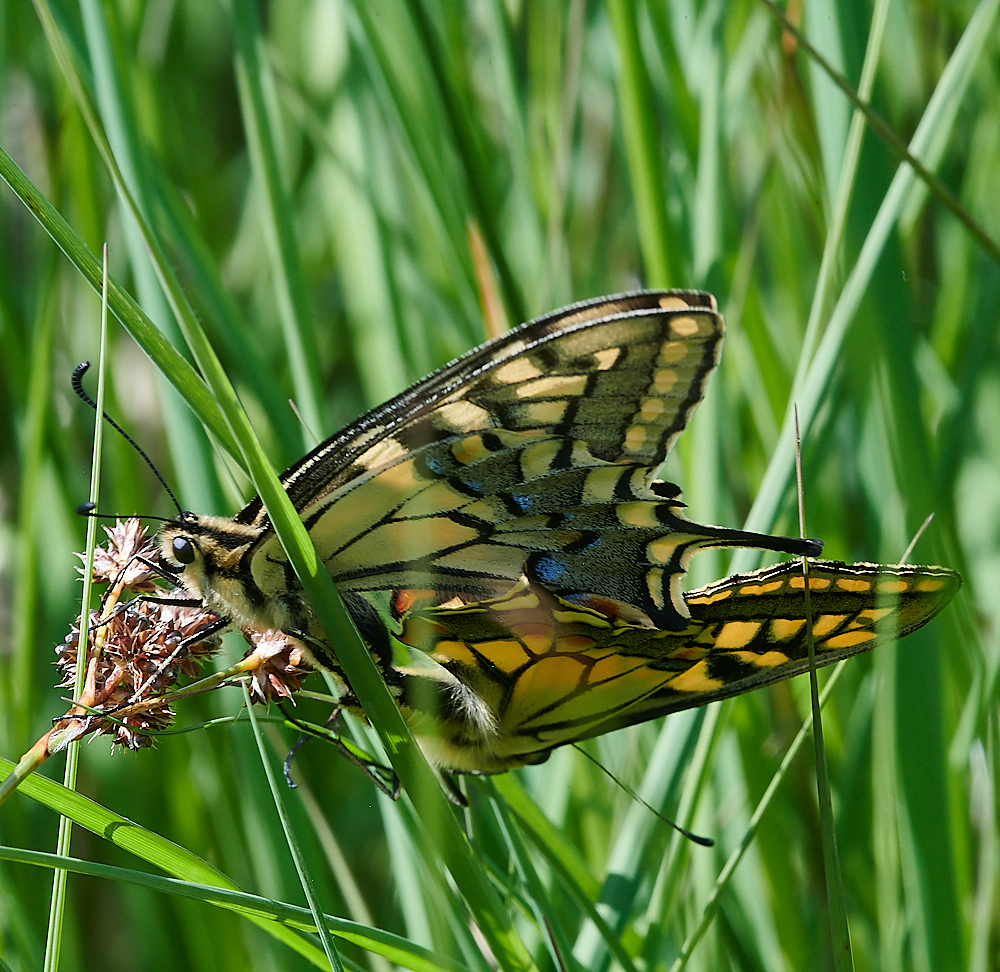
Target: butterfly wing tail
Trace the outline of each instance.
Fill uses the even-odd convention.
[[[596,735],[663,715],[743,693],[764,685],[789,678],[809,670],[808,637],[810,630],[805,601],[806,579],[797,563],[783,563],[744,575],[735,575],[686,596],[693,620],[684,632],[656,633],[649,641],[648,649],[658,648],[663,659],[688,658],[691,666],[642,700],[586,734]],[[948,604],[963,584],[959,573],[939,566],[893,566],[865,563],[816,562],[810,565],[809,584],[811,629],[818,668],[887,642],[900,639],[928,623]]]

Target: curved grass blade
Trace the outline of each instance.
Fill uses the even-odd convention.
[[[19,792],[67,817],[77,824],[180,879],[231,890],[239,890],[228,877],[184,848],[105,808],[84,796],[36,773],[21,783]],[[258,918],[250,918],[273,937],[294,949],[319,967],[327,967],[322,951],[290,930]],[[14,764],[0,757],[0,779],[5,779],[14,768]]]
[[[315,931],[314,919],[308,909],[233,889],[154,875],[143,872],[81,860],[76,858],[10,847],[0,847],[0,860],[52,868],[146,888],[152,891],[180,896],[227,909],[264,927],[273,923],[298,931]],[[464,966],[445,957],[436,955],[396,935],[335,916],[323,915],[324,923],[332,934],[387,959],[397,965],[418,972],[468,972]],[[321,959],[318,966],[326,967]]]

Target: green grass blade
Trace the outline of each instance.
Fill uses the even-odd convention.
[[[898,170],[867,236],[856,263],[842,290],[802,385],[802,393],[798,403],[803,435],[807,437],[829,387],[842,346],[883,250],[916,177],[910,166],[902,165]],[[996,0],[981,0],[939,81],[910,144],[910,152],[920,158],[941,125],[948,123],[966,90],[972,68],[981,52],[1000,5]],[[778,443],[746,523],[747,530],[766,531],[772,528],[786,496],[794,465],[794,423],[790,404]],[[732,570],[738,572],[752,567],[756,554],[740,550],[732,559]]]
[[[771,0],[764,0],[782,24],[810,56],[865,115],[873,129],[901,160],[907,163],[917,175],[922,186],[933,193],[936,198],[961,221],[983,249],[995,262],[1000,263],[1000,247],[961,205],[955,197],[932,171],[934,162],[939,162],[947,137],[948,125],[937,131],[926,148],[925,156],[931,163],[931,167],[926,166],[923,160],[911,153],[903,141],[882,118],[853,91],[848,83],[781,13]],[[916,205],[921,205],[919,196]]]
[[[313,921],[320,938],[324,953],[333,972],[343,972],[344,966],[339,953],[329,933],[314,885],[286,811],[270,761],[269,755],[247,686],[245,681],[243,687],[244,702],[253,730],[258,751],[267,780],[274,806],[280,821],[290,855],[293,860],[302,890],[306,898]]]
[[[722,870],[697,922],[688,934],[677,958],[670,968],[670,972],[679,972],[686,967],[696,946],[706,931],[717,909],[720,896],[731,880],[732,876],[753,840],[762,819],[799,750],[809,736],[811,725],[811,714],[800,728],[798,733],[786,752],[766,791],[759,802],[739,843],[731,854]],[[821,705],[826,702],[845,666],[841,661],[828,680],[821,697]]]
[[[289,220],[292,209],[282,176],[272,123],[266,107],[265,90],[273,87],[268,60],[262,55],[259,23],[254,5],[246,0],[238,0],[233,5],[233,22],[237,48],[237,76],[250,155],[257,189],[263,200],[262,212],[264,229],[273,268],[278,309],[297,402],[307,428],[320,431],[326,427],[320,404],[316,366],[316,353],[309,340],[310,318],[294,232]],[[307,450],[313,444],[306,439],[304,446]]]
[[[671,236],[667,222],[663,184],[663,168],[660,156],[659,137],[654,125],[655,114],[653,110],[649,80],[639,41],[639,34],[636,18],[637,8],[624,0],[609,0],[607,10],[615,35],[619,60],[619,96],[621,101],[623,131],[629,162],[636,218],[645,266],[645,284],[650,287],[667,287],[677,283],[681,276],[672,258]]]
[[[865,114],[856,108],[852,116],[841,163],[828,231],[825,238],[823,253],[793,386],[792,399],[797,399],[815,350],[835,279],[835,271],[841,255],[844,235],[859,162],[865,127]],[[881,51],[890,0],[878,0],[872,18],[858,92],[858,96],[866,102],[870,99]]]
[[[497,225],[497,215],[484,174],[487,170],[482,156],[481,135],[476,130],[471,110],[461,104],[446,66],[450,61],[449,53],[442,46],[422,0],[406,0],[406,5],[415,27],[444,110],[452,143],[460,159],[467,185],[471,207],[497,271],[503,298],[509,320],[519,322],[527,320],[529,316],[520,287],[514,277],[502,246]]]
[[[80,826],[110,841],[128,852],[161,868],[175,877],[196,883],[237,890],[235,884],[219,871],[182,847],[101,806],[93,801],[37,774],[22,782],[18,792],[58,812]],[[250,918],[274,937],[310,959],[321,968],[326,966],[325,958],[321,951],[288,930],[262,919]],[[5,779],[13,768],[13,763],[0,758],[0,775]]]
[[[204,383],[191,366],[163,337],[156,327],[131,296],[114,281],[109,280],[109,308],[159,369],[171,382],[198,417],[228,451],[238,457],[238,450],[217,406],[209,394]],[[100,293],[101,263],[41,191],[32,183],[4,150],[0,147],[0,175],[24,205],[38,221],[96,293]]]
[[[97,387],[90,488],[88,500],[94,510],[99,504],[103,456],[102,451],[104,424],[101,419],[105,410],[107,379],[108,319],[108,292],[107,247],[104,247],[102,273],[100,343]],[[88,674],[87,631],[90,622],[93,587],[93,570],[97,531],[97,519],[88,517],[80,617],[80,646],[73,693],[73,700],[83,699]],[[58,869],[54,872],[43,966],[44,972],[55,972],[59,966],[62,947],[63,925],[66,903],[66,872]],[[73,739],[67,746],[62,785],[71,790],[76,787],[79,759],[79,739]],[[72,821],[65,816],[60,816],[55,852],[63,857],[68,855],[72,838]]]
[[[598,909],[607,923],[620,934],[630,918],[635,896],[648,859],[648,849],[655,834],[664,837],[667,827],[641,804],[635,803],[627,811],[618,836],[607,857],[607,872],[598,901]],[[645,801],[665,813],[671,813],[672,800],[695,744],[705,716],[704,710],[698,709],[667,721],[658,739],[647,770],[638,792]],[[585,922],[578,935],[574,950],[575,955],[584,968],[596,970],[605,967],[608,959],[602,937],[592,925]]]
[[[502,796],[507,810],[516,815],[519,828],[530,843],[549,865],[586,919],[597,931],[609,953],[625,972],[635,968],[632,958],[625,949],[619,935],[606,921],[594,903],[599,897],[600,887],[585,869],[573,847],[568,846],[565,837],[557,831],[511,775],[507,774],[489,781],[489,786]],[[565,954],[559,955],[565,961]]]
[[[48,297],[37,309],[30,352],[29,377],[18,460],[22,473],[19,507],[15,588],[12,600],[13,628],[9,677],[2,677],[4,709],[11,714],[5,741],[23,752],[29,745],[30,717],[35,704],[31,674],[36,659],[37,621],[36,613],[40,595],[39,552],[32,540],[40,513],[46,425],[49,416],[52,387],[51,377],[55,315],[53,300],[55,274],[50,271],[50,285],[46,290]]]
[[[183,896],[193,900],[226,908],[251,920],[280,924],[292,929],[310,931],[316,929],[311,912],[307,909],[229,888],[169,878],[138,871],[80,860],[76,858],[4,846],[0,851],[0,859],[51,868],[62,868],[70,872],[141,886],[157,892]],[[356,944],[414,972],[467,972],[462,965],[418,947],[396,935],[333,916],[323,915],[325,923],[334,935]]]

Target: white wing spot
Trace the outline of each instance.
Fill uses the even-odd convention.
[[[652,529],[663,528],[656,515],[656,503],[641,502],[631,502],[616,504],[616,515],[623,526],[630,527]]]
[[[652,423],[664,413],[665,407],[663,400],[660,398],[647,398],[642,401],[640,409],[640,419],[647,424]]]
[[[624,446],[626,450],[633,452],[637,452],[642,449],[646,439],[647,431],[645,427],[641,425],[633,425],[628,429],[625,437]]]
[[[432,424],[437,428],[465,432],[491,428],[494,424],[487,410],[468,401],[458,401],[440,407],[433,412]]]
[[[392,438],[387,438],[366,451],[356,460],[370,471],[389,464],[407,455],[407,449],[398,441]]]
[[[594,358],[598,361],[597,370],[602,371],[610,369],[617,360],[621,353],[621,349],[616,347],[594,352]]]
[[[674,332],[682,337],[690,337],[698,333],[699,327],[698,321],[694,317],[685,316],[674,318],[671,322],[671,327]]]
[[[587,474],[581,498],[584,505],[598,504],[612,501],[615,495],[615,491],[623,472],[620,466],[611,465],[596,468]]]
[[[505,360],[525,350],[526,344],[523,340],[519,339],[507,345],[506,345],[495,354],[492,360],[496,361]]]
[[[517,397],[529,398],[562,395],[580,395],[585,389],[588,375],[579,375],[577,376],[555,376],[538,379],[516,388]]]
[[[652,568],[646,573],[647,588],[651,601],[658,609],[662,610],[665,605],[663,593],[663,570],[659,568]]]
[[[687,355],[688,351],[687,347],[683,342],[675,341],[665,341],[660,348],[660,358],[664,364],[674,364],[682,360]]]
[[[536,422],[542,425],[551,425],[560,423],[564,418],[568,403],[563,400],[530,403],[524,406],[524,414],[526,422]]]
[[[647,558],[652,562],[664,564],[669,562],[681,541],[668,535],[656,539],[650,542],[647,546]]]
[[[657,370],[654,376],[653,385],[653,390],[659,395],[666,395],[678,381],[678,376],[675,371],[668,369]]]
[[[482,436],[473,435],[451,445],[451,451],[456,460],[465,465],[469,465],[492,454],[484,443]]]
[[[521,453],[520,462],[523,478],[527,481],[547,474],[562,445],[561,439],[549,439],[526,447]]]
[[[689,306],[686,301],[676,296],[661,296],[658,302],[660,307],[664,309],[685,309]]]
[[[499,367],[493,374],[495,380],[504,384],[512,384],[533,379],[542,376],[543,372],[538,368],[527,358],[522,357],[509,362]]]

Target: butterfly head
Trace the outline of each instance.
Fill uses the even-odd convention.
[[[180,585],[212,609],[229,616],[244,617],[248,614],[248,587],[245,567],[250,561],[246,556],[261,534],[261,529],[240,524],[229,518],[199,515],[188,512],[182,512],[163,524],[157,535],[161,564],[170,573],[176,575]]]

